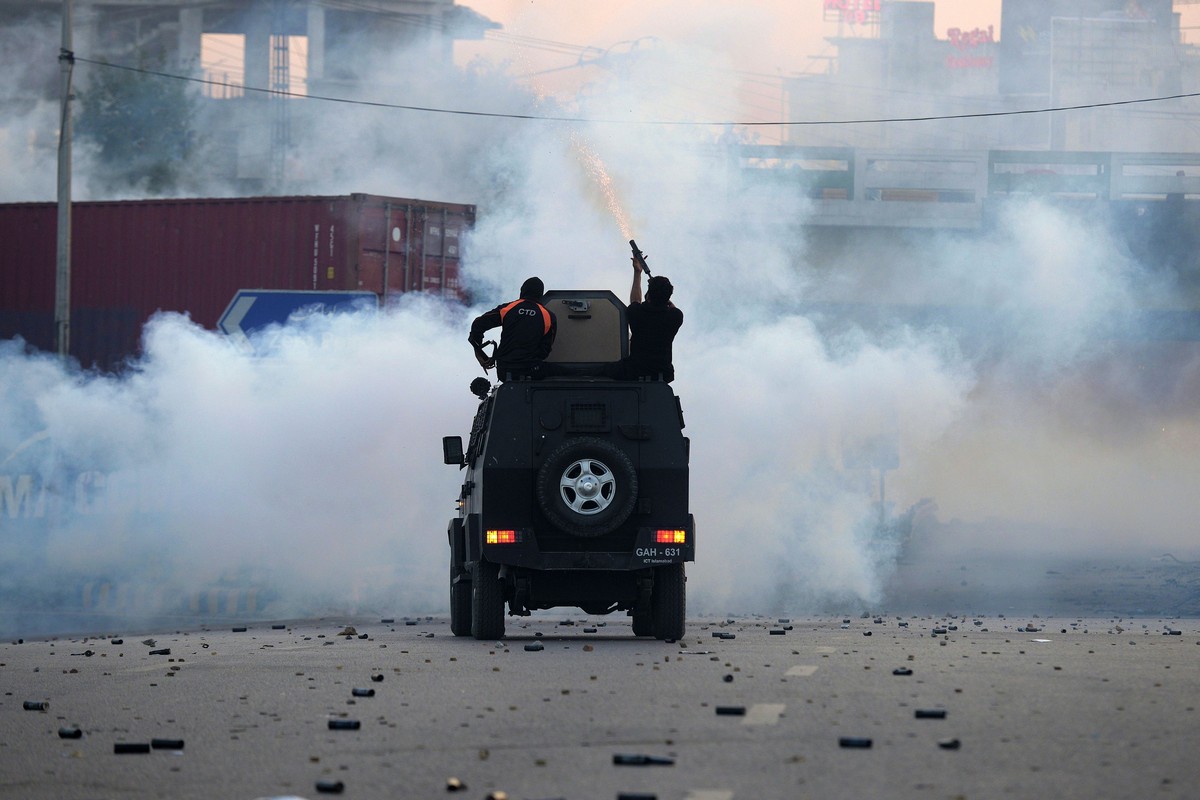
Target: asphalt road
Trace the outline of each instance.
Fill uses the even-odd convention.
[[[1200,621],[1192,619],[925,617],[690,620],[686,639],[673,644],[633,638],[626,618],[603,620],[558,614],[511,622],[503,643],[454,638],[445,619],[331,619],[294,621],[277,630],[268,621],[201,630],[0,644],[0,797],[29,799],[333,797],[317,787],[322,780],[348,798],[506,797],[511,798],[890,798],[1112,798],[1195,797],[1200,780]],[[670,763],[639,766],[613,764],[615,754],[652,756]],[[149,752],[117,754],[116,745],[153,744]],[[358,729],[332,730],[330,720],[357,721]],[[451,778],[466,786],[450,792]]]

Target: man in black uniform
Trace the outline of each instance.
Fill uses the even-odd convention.
[[[552,312],[540,304],[545,287],[539,278],[531,277],[522,284],[518,300],[503,304],[475,318],[468,339],[474,348],[476,357],[485,370],[496,365],[498,377],[502,380],[525,377],[540,377],[542,362],[550,352],[556,335],[556,320]],[[484,331],[501,326],[500,342],[491,357],[482,349]]]
[[[683,313],[670,301],[674,288],[666,277],[654,276],[649,279],[644,303],[641,285],[642,269],[637,259],[633,259],[634,274],[627,315],[630,332],[629,356],[612,366],[611,376],[625,381],[643,378],[662,379],[670,383],[674,378],[671,344],[683,322]]]

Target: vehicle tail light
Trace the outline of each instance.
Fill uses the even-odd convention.
[[[505,530],[487,530],[485,534],[485,544],[511,544],[520,542],[520,537],[517,531],[509,529]]]
[[[686,531],[681,529],[660,529],[656,531],[656,542],[660,544],[682,544],[686,543]]]

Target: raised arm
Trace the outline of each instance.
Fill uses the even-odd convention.
[[[631,258],[634,272],[630,294],[630,304],[641,303],[643,300],[641,281],[642,270],[636,258]]]
[[[490,369],[495,363],[494,356],[489,356],[483,348],[483,336],[485,332],[500,325],[502,321],[499,314],[499,307],[477,317],[472,324],[468,339],[474,350],[476,359],[485,370]]]

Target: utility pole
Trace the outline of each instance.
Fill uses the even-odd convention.
[[[290,107],[288,94],[291,88],[290,69],[289,29],[287,16],[288,3],[284,0],[275,0],[273,32],[269,39],[271,48],[271,92],[268,96],[268,102],[274,104],[271,133],[271,186],[274,191],[280,191],[286,178],[286,163],[290,137]]]
[[[57,252],[55,326],[56,349],[59,356],[65,359],[69,356],[70,349],[71,283],[71,166],[72,126],[71,99],[74,58],[72,39],[72,0],[63,0],[62,21],[62,43],[59,57],[61,76],[61,104],[60,137],[58,154],[57,209]]]

